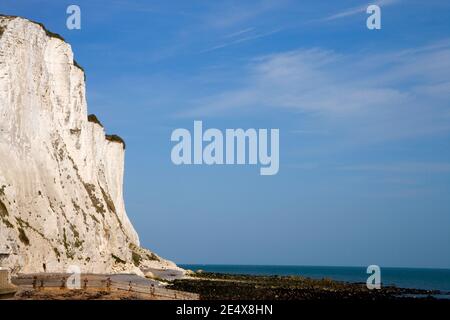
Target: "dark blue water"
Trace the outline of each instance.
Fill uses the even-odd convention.
[[[329,278],[340,281],[366,283],[368,275],[365,267],[336,267],[314,266],[267,266],[259,265],[255,266],[249,265],[181,265],[181,267],[195,271],[200,269],[209,272],[239,274],[262,275],[299,275],[316,279]],[[383,285],[394,285],[398,287],[405,288],[423,289],[432,290],[439,290],[443,292],[450,292],[450,269],[400,268],[395,268],[381,267],[381,280]]]

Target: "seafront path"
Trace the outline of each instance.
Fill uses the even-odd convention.
[[[86,290],[91,289],[109,291],[117,290],[117,291],[141,294],[150,298],[166,300],[198,300],[199,296],[196,294],[180,291],[168,289],[161,282],[151,279],[144,278],[133,274],[80,274],[79,290]],[[74,274],[50,273],[38,273],[34,274],[20,274],[12,278],[12,283],[20,288],[24,290],[39,290],[52,289],[71,290],[70,277]]]

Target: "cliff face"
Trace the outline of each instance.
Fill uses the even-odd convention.
[[[38,24],[22,18],[0,16],[0,253],[5,253],[2,264],[16,272],[65,272],[69,265],[78,265],[83,272],[134,272],[140,274],[145,267],[177,268],[174,264],[164,260],[139,246],[138,236],[127,216],[123,200],[124,144],[117,138],[106,137],[104,129],[92,116],[88,121],[84,73],[75,63],[70,45]]]

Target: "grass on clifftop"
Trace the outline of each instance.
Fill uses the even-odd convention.
[[[29,20],[32,22],[36,24],[37,24],[42,27],[45,32],[47,36],[58,39],[64,42],[66,42],[64,38],[60,35],[56,33],[54,33],[50,31],[41,23]]]
[[[111,135],[105,135],[106,140],[113,142],[117,142],[122,144],[124,149],[126,148],[126,145],[124,140],[119,136],[115,134]],[[95,114],[91,114],[89,115],[88,116],[88,121],[99,125],[103,128],[104,128],[103,124],[100,121]]]
[[[120,136],[116,135],[107,135],[105,136],[108,141],[114,142],[118,142],[123,144],[123,147],[125,150],[126,146],[125,142]]]
[[[23,18],[29,21],[34,24],[38,25],[39,26],[43,29],[47,36],[51,38],[55,38],[67,43],[67,41],[60,34],[52,32],[46,28],[44,24],[25,18]],[[86,81],[86,77],[84,68],[80,66],[77,62],[78,61],[73,60],[73,62],[74,66],[80,69],[84,73],[85,79]],[[17,18],[22,18],[22,17],[12,15],[8,15],[0,14],[0,18],[1,17],[12,19]],[[1,37],[5,29],[4,27],[0,27],[0,37]]]
[[[8,18],[12,19],[17,18],[21,18],[30,21],[30,22],[38,25],[45,31],[46,35],[50,37],[59,39],[65,42],[67,41],[60,35],[56,33],[54,33],[50,31],[41,23],[25,18],[17,16],[12,15],[8,15],[0,14],[0,17]]]
[[[92,114],[88,115],[88,121],[94,123],[95,123],[99,125],[104,128],[103,124],[101,123],[95,114]]]
[[[78,68],[82,71],[84,72],[84,68],[78,64],[79,63],[75,60],[73,60],[73,62],[74,66]]]
[[[74,58],[73,62],[74,66],[78,68],[83,72],[84,80],[86,83],[86,73],[84,69],[81,65],[79,65],[77,61]]]

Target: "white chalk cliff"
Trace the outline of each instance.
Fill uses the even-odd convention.
[[[172,263],[139,246],[139,239],[126,213],[123,198],[124,153],[125,145],[118,136],[105,136],[105,130],[95,117],[88,117],[85,90],[85,73],[74,61],[71,46],[39,24],[19,17],[0,16],[0,253],[3,258],[1,264],[16,273],[51,272],[66,272],[69,266],[78,265],[83,272],[104,273],[129,272],[140,274],[145,268],[179,269]]]

